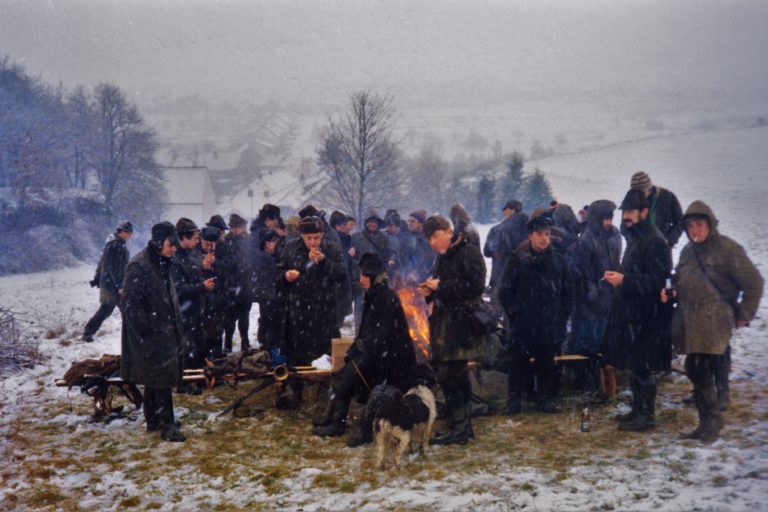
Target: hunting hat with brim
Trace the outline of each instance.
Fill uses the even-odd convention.
[[[186,218],[178,218],[176,225],[176,229],[179,236],[199,231],[199,227],[197,226],[195,222],[190,219]]]
[[[154,225],[151,230],[151,240],[161,246],[162,246],[165,240],[170,240],[172,244],[179,246],[180,242],[177,234],[176,227],[168,221],[164,221]]]
[[[304,234],[324,233],[324,228],[322,220],[318,217],[314,216],[310,216],[301,219],[298,225],[299,233]]]
[[[229,229],[229,228],[221,215],[213,215],[210,219],[206,225],[212,227],[218,228],[220,230],[225,231]]]
[[[246,219],[236,213],[232,213],[229,218],[229,224],[231,228],[239,228],[246,227],[248,223]]]
[[[644,193],[641,189],[630,189],[626,194],[621,204],[620,209],[624,211],[629,210],[642,210],[650,207],[650,204]]]
[[[549,216],[545,215],[540,215],[530,219],[527,224],[527,229],[528,233],[540,232],[547,229],[551,229],[553,225],[553,221]]]
[[[116,230],[119,231],[123,231],[129,233],[133,233],[133,227],[131,222],[129,221],[123,221],[117,226]]]
[[[379,255],[375,253],[365,253],[360,257],[359,266],[360,272],[365,276],[373,278],[386,271],[384,264]]]
[[[211,226],[207,226],[201,230],[201,239],[208,242],[218,242],[221,237],[221,232],[218,228]]]

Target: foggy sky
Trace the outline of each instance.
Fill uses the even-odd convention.
[[[513,95],[591,93],[630,94],[634,91],[676,90],[699,91],[723,90],[735,95],[763,94],[768,83],[768,65],[764,53],[768,45],[768,1],[567,1],[425,2],[403,1],[110,1],[0,0],[0,52],[51,84],[62,80],[67,87],[109,81],[124,87],[139,104],[158,95],[250,98],[258,102],[273,99],[282,102],[338,102],[355,88],[370,87],[394,94],[401,105],[448,104],[461,107]]]

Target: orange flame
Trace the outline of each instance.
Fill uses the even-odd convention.
[[[397,290],[409,327],[409,333],[415,344],[418,349],[417,354],[424,357],[419,357],[422,361],[430,359],[429,325],[427,315],[427,306],[425,300],[412,288],[404,287]]]

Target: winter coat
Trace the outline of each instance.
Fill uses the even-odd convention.
[[[607,232],[602,225],[602,216],[614,212],[615,204],[609,201],[601,200],[592,203],[588,211],[588,218],[584,232],[571,249],[571,266],[574,282],[575,312],[577,317],[589,319],[607,319],[615,295],[613,287],[603,279],[605,271],[618,271],[620,266],[622,243],[622,238],[618,229],[612,226]]]
[[[429,276],[435,261],[436,254],[429,245],[422,232],[409,232],[403,238],[403,247],[401,250],[401,273],[404,279],[413,281],[420,283],[426,280]]]
[[[162,257],[151,241],[149,246],[136,255],[128,265],[125,278],[124,294],[122,298],[123,319],[122,338],[121,377],[128,382],[159,388],[171,388],[177,385],[180,379],[184,329],[175,286],[170,275],[171,261]]]
[[[709,354],[722,354],[726,351],[736,320],[750,321],[754,318],[763,292],[763,278],[742,247],[734,241],[718,232],[718,221],[711,209],[701,201],[696,201],[687,208],[684,218],[693,215],[705,215],[709,221],[710,233],[707,239],[701,243],[688,242],[683,249],[676,269],[675,288],[678,293],[678,304],[673,319],[673,339],[677,353],[682,354],[698,353]]]
[[[252,284],[252,297],[255,302],[263,303],[263,302],[277,299],[278,294],[277,289],[277,267],[279,260],[277,253],[271,254],[259,249],[251,253]]]
[[[101,257],[98,268],[100,295],[100,303],[107,305],[117,305],[120,301],[118,290],[123,287],[125,271],[130,259],[129,252],[124,241],[116,237],[115,239],[111,240],[106,244]]]
[[[363,254],[368,253],[377,253],[385,264],[392,260],[396,260],[397,256],[390,240],[386,233],[380,231],[372,232],[365,230],[352,236],[352,241],[355,252],[355,259],[358,264]]]
[[[485,261],[478,246],[461,236],[455,236],[452,244],[445,254],[439,255],[435,264],[433,276],[440,280],[437,290],[427,297],[427,301],[433,304],[429,320],[430,341],[432,352],[432,361],[442,362],[474,359],[483,355],[482,339],[478,337],[473,327],[471,315],[482,299],[485,283],[486,272]]]
[[[649,218],[626,231],[628,239],[620,270],[624,277],[623,284],[618,287],[611,309],[604,343],[607,361],[618,368],[631,369],[642,367],[651,371],[668,371],[671,360],[670,317],[668,311],[660,302],[660,293],[672,269],[671,250],[666,240]]]
[[[186,355],[203,353],[205,349],[205,339],[203,325],[206,289],[201,274],[201,261],[192,250],[187,250],[179,248],[171,261],[171,274],[177,295],[184,328],[185,340],[184,352]]]
[[[227,308],[238,308],[252,302],[251,292],[252,288],[250,261],[250,253],[252,242],[249,236],[235,236],[228,234],[222,246],[222,251],[217,250],[217,256],[222,253],[223,259],[223,272],[226,276],[226,286],[225,291]]]
[[[366,369],[366,379],[371,387],[384,382],[397,387],[405,386],[406,382],[416,365],[416,360],[413,341],[409,333],[409,327],[398,295],[388,287],[386,279],[379,277],[365,293],[362,319],[356,340],[347,352],[345,360],[355,360],[359,367]]]
[[[679,239],[682,234],[683,228],[681,221],[682,217],[682,208],[675,194],[670,191],[660,187],[654,186],[649,200],[651,204],[650,213],[650,217],[667,241],[671,247],[677,244]]]
[[[329,243],[321,249],[326,256],[317,263],[309,262],[309,251],[301,238],[287,243],[278,265],[276,279],[278,292],[285,305],[282,329],[283,333],[280,347],[292,365],[305,365],[323,354],[330,354],[332,339],[340,335],[337,323],[337,284],[348,277],[346,266],[342,260],[339,247],[334,243]],[[290,284],[285,278],[285,273],[289,270],[296,270],[300,272],[300,278]]]
[[[549,246],[542,254],[533,250],[529,241],[525,241],[509,256],[499,287],[499,300],[509,320],[512,330],[512,340],[524,347],[530,347],[538,345],[560,345],[565,339],[567,322],[572,306],[572,286],[566,262],[562,253]]]
[[[528,216],[524,213],[520,212],[512,215],[506,218],[500,223],[493,227],[489,232],[483,250],[485,256],[492,259],[492,266],[490,282],[491,287],[496,287],[502,276],[507,260],[512,252],[524,241],[526,240],[528,235],[527,230]]]

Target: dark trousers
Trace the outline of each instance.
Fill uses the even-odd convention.
[[[223,354],[222,345],[222,336],[224,320],[224,315],[218,311],[212,310],[207,310],[204,321],[205,337],[208,357],[215,359],[221,358]]]
[[[559,353],[560,348],[559,344],[535,344],[531,343],[529,347],[524,348],[518,344],[512,355],[512,366],[508,377],[509,395],[510,399],[521,400],[531,376],[534,378],[535,386],[536,401],[540,402],[555,397],[556,393],[557,373],[557,368],[554,357]],[[535,358],[534,362],[530,364],[530,358]]]
[[[282,303],[277,300],[264,300],[259,302],[259,312],[257,338],[261,349],[269,351],[278,347],[280,341],[283,313]]]
[[[174,425],[174,418],[172,392],[172,388],[156,388],[145,385],[143,406],[148,430],[166,429]]]
[[[243,304],[236,304],[232,306],[225,312],[224,327],[225,338],[224,343],[226,352],[232,352],[232,342],[236,324],[241,337],[241,350],[247,350],[250,346],[248,336],[250,312],[252,305],[251,301]]]
[[[116,304],[101,304],[99,309],[87,323],[84,330],[84,335],[94,335],[98,330],[102,324],[112,313],[116,307]]]
[[[453,423],[462,420],[466,421],[468,427],[472,395],[472,388],[469,374],[468,361],[464,360],[456,360],[458,361],[435,362],[437,380],[443,392],[445,398],[446,414],[449,426]]]
[[[686,374],[693,384],[694,392],[694,396],[700,419],[703,420],[709,416],[720,418],[716,380],[717,372],[728,358],[727,354],[716,355],[695,353],[687,355],[685,363]]]

